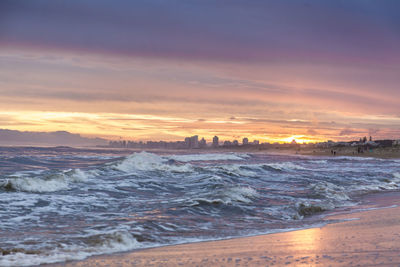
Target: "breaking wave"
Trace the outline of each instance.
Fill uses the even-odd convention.
[[[218,204],[231,205],[237,202],[246,203],[250,203],[259,196],[258,192],[254,189],[250,187],[246,186],[240,186],[236,187],[224,188],[213,192],[209,195],[191,200],[190,202],[190,206],[195,206],[205,204]]]
[[[194,170],[190,164],[178,164],[174,161],[170,162],[168,159],[158,155],[146,152],[141,152],[139,153],[135,153],[131,155],[126,157],[125,159],[118,163],[114,165],[114,169],[129,173],[137,171],[156,171],[179,172],[190,172]]]
[[[67,190],[70,188],[70,184],[73,183],[85,182],[89,179],[89,175],[83,171],[79,169],[73,169],[75,170],[70,170],[56,173],[34,176],[33,177],[26,174],[23,174],[11,176],[0,182],[0,188],[7,190],[11,190],[29,192],[39,193],[46,192],[53,192],[63,190]]]
[[[303,170],[307,169],[299,165],[297,165],[291,162],[282,162],[280,163],[272,163],[264,164],[261,166],[266,167],[264,166],[272,168],[276,170],[284,171],[297,170]]]
[[[74,246],[70,246],[66,244],[58,244],[56,249],[48,251],[23,249],[12,249],[8,251],[0,250],[0,266],[8,267],[19,266],[27,266],[40,265],[46,263],[53,263],[71,260],[82,260],[90,256],[108,253],[121,252],[136,249],[141,247],[140,243],[127,231],[114,231],[114,232],[90,236],[84,239],[85,245]]]
[[[202,161],[223,161],[234,160],[234,161],[238,160],[242,160],[250,158],[250,155],[246,154],[234,154],[236,153],[220,154],[215,153],[213,154],[198,154],[176,155],[168,156],[167,158],[179,161],[180,162]]]

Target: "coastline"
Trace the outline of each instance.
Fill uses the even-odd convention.
[[[9,147],[22,148],[47,148],[64,149],[66,148],[79,150],[108,151],[114,151],[128,154],[131,153],[146,151],[151,153],[162,154],[160,155],[173,153],[182,154],[192,154],[223,153],[251,153],[258,154],[281,155],[292,155],[315,156],[340,157],[340,156],[359,157],[366,157],[386,159],[400,159],[400,146],[386,147],[379,147],[368,150],[364,150],[363,153],[357,153],[357,148],[353,147],[337,147],[323,148],[305,147],[301,145],[295,145],[291,147],[286,147],[272,146],[267,148],[259,147],[244,147],[240,146],[236,147],[225,147],[213,148],[211,147],[195,149],[177,149],[155,148],[118,148],[103,146],[78,147],[58,146],[59,147],[50,146],[46,147],[42,146],[11,146]],[[332,151],[336,151],[336,155],[332,155]],[[2,148],[6,146],[0,146]]]
[[[349,212],[335,211],[327,216],[324,220],[327,224],[321,227],[270,234],[236,238],[232,239],[184,244],[159,247],[107,255],[93,256],[81,261],[72,261],[64,263],[43,265],[48,267],[69,266],[208,266],[267,266],[274,265],[279,266],[286,265],[307,266],[311,265],[324,266],[368,266],[385,265],[389,266],[400,264],[400,226],[398,222],[400,218],[400,192],[387,192],[368,196],[361,207],[361,211]]]

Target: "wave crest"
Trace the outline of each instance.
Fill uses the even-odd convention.
[[[75,169],[48,175],[43,177],[34,176],[34,177],[23,175],[15,175],[10,177],[6,179],[0,184],[0,188],[2,188],[8,191],[20,191],[37,193],[52,192],[63,190],[68,190],[70,183],[86,182],[89,178],[89,175],[85,172],[79,169]]]
[[[247,203],[252,203],[253,199],[259,196],[258,192],[254,189],[248,186],[239,186],[235,187],[226,188],[216,191],[209,195],[204,197],[193,199],[190,206],[198,206],[204,204],[218,204],[231,205],[236,202]]]
[[[181,172],[190,172],[194,170],[190,164],[177,164],[176,162],[172,162],[168,161],[168,159],[152,153],[145,152],[135,153],[126,157],[125,159],[113,166],[115,169],[121,171],[128,173],[138,171],[158,171]]]
[[[61,245],[57,248],[51,251],[44,252],[24,249],[15,249],[8,251],[5,256],[4,252],[0,258],[0,266],[5,266],[9,267],[14,266],[28,266],[52,263],[63,262],[69,260],[82,260],[90,256],[99,254],[121,252],[136,249],[141,247],[138,241],[127,231],[116,231],[106,234],[96,235],[88,237],[86,241],[86,245],[74,246],[65,246]]]
[[[168,158],[182,162],[199,161],[218,161],[237,160],[242,160],[247,159],[251,156],[247,154],[241,154],[231,153],[225,154],[213,153],[209,153],[207,154],[192,154],[174,155],[168,156]]]

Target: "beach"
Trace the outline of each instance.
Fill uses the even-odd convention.
[[[64,266],[198,266],[379,266],[396,266],[400,264],[400,207],[396,206],[400,203],[400,193],[391,192],[386,194],[379,194],[371,196],[366,200],[371,204],[364,206],[369,210],[329,216],[324,220],[334,222],[320,227],[274,234],[238,238],[218,241],[204,242],[155,248],[111,255],[95,256],[82,261],[69,262],[61,264],[45,265],[49,267]]]
[[[366,157],[370,157],[387,159],[394,158],[400,158],[400,147],[396,146],[391,147],[380,147],[362,150],[364,151],[358,154],[357,147],[343,147],[321,148],[306,148],[294,149],[289,152],[294,153],[303,155],[324,156],[343,156]],[[337,153],[334,154],[336,155],[332,155],[332,151]]]

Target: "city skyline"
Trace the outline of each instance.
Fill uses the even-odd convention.
[[[0,129],[36,132],[66,131],[91,138],[178,141],[187,136],[197,135],[211,141],[215,134],[222,139],[232,140],[246,137],[264,142],[289,142],[294,139],[299,142],[343,141],[373,135],[380,139],[398,139],[400,135],[399,83],[400,43],[400,21],[397,11],[400,5],[397,1],[326,1],[306,0],[297,2],[247,1],[161,1],[94,1],[74,2],[42,0],[33,2],[4,0],[0,4]]]

